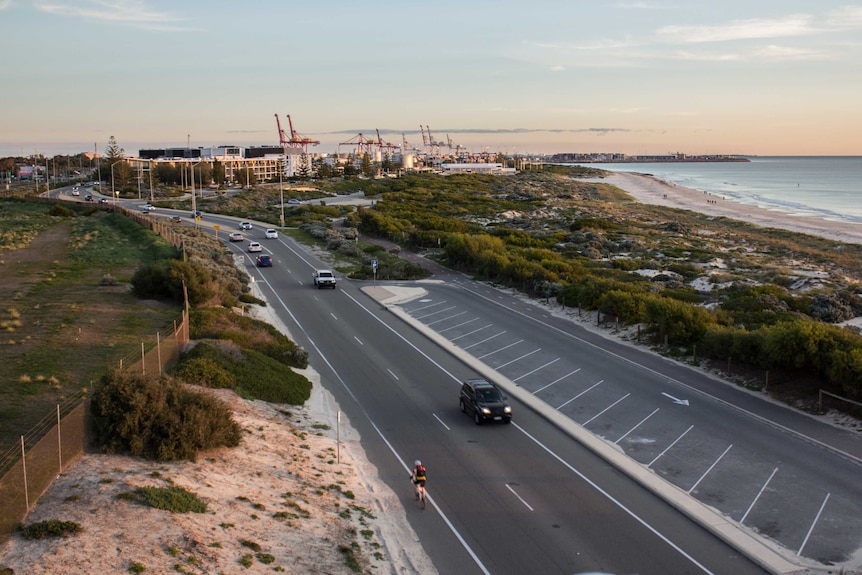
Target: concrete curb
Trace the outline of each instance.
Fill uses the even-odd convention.
[[[814,565],[805,566],[792,562],[781,554],[781,549],[697,500],[677,487],[658,476],[651,470],[630,458],[613,445],[593,434],[567,417],[561,416],[559,412],[496,371],[413,318],[395,305],[394,298],[388,298],[381,301],[389,311],[455,357],[474,369],[483,377],[499,385],[510,395],[526,405],[570,436],[694,521],[737,550],[755,563],[771,573],[781,575],[827,572],[826,568]],[[413,298],[399,298],[398,304]]]

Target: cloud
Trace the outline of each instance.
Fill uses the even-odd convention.
[[[843,29],[850,28],[858,28],[862,27],[862,6],[844,6],[827,13],[826,24],[833,28]]]
[[[0,11],[4,10],[8,8],[12,5],[12,0],[0,0]]]
[[[569,129],[561,128],[550,129],[538,128],[458,128],[454,129],[434,129],[435,134],[520,134],[543,133],[592,133],[600,135],[617,132],[632,132],[633,130],[625,128],[573,128]],[[420,131],[413,129],[400,130],[392,129],[379,129],[380,134],[419,134]],[[342,134],[373,133],[375,130],[365,129],[356,129],[352,130],[342,130],[323,133],[330,135]]]
[[[804,14],[797,14],[778,19],[750,19],[733,21],[727,24],[715,26],[693,26],[671,25],[660,28],[656,33],[657,38],[663,41],[671,43],[699,43],[800,36],[813,34],[816,30],[811,24],[812,16]]]
[[[35,7],[40,11],[55,15],[79,18],[97,21],[120,23],[150,30],[167,31],[188,31],[192,29],[181,25],[186,19],[167,12],[151,9],[144,0],[78,0],[77,2],[41,0],[35,3]]]

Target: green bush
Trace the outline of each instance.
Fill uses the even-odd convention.
[[[197,513],[205,513],[208,505],[195,494],[177,486],[166,487],[144,486],[121,495],[122,499],[134,501],[158,509],[178,513],[192,512]]]
[[[194,460],[199,451],[224,446],[232,447],[240,444],[241,430],[226,405],[216,398],[188,389],[167,376],[151,377],[129,374],[118,371],[105,375],[92,397],[90,421],[95,441],[105,452],[127,451],[132,454],[162,461],[185,459]]]
[[[81,532],[83,529],[79,523],[70,521],[63,521],[52,519],[52,520],[37,522],[22,527],[21,531],[25,538],[41,540],[47,537],[67,537]]]
[[[58,204],[54,204],[49,211],[49,215],[59,217],[72,217],[76,215],[72,210],[65,206]]]

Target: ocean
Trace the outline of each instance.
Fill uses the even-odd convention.
[[[666,181],[721,196],[727,199],[787,213],[800,217],[819,218],[834,221],[862,223],[862,156],[758,156],[748,158],[751,162],[630,163],[579,164],[611,171],[647,173]]]

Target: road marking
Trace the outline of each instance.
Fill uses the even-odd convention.
[[[582,368],[578,368],[573,371],[544,386],[533,392],[534,395],[555,384],[580,371]]]
[[[392,377],[396,380],[400,380],[399,379],[395,373],[390,369],[387,368],[387,370]]]
[[[438,331],[438,333],[442,333],[446,331],[460,327],[469,323],[471,323],[478,320],[479,318],[477,317],[472,319],[450,327]]]
[[[337,317],[333,314],[335,313],[330,312],[330,314],[333,318],[334,319],[337,321]]]
[[[661,409],[657,407],[654,411],[644,418],[627,432],[617,440],[613,444],[617,444],[621,441],[656,413]]]
[[[699,484],[712,470],[720,461],[730,450],[734,446],[731,443],[726,449],[712,464],[687,492],[689,494],[693,493],[692,492]]]
[[[513,381],[518,381],[523,378],[533,374],[534,373],[560,360],[559,357],[543,365],[519,377],[514,379]]]
[[[505,329],[504,331],[500,332],[493,336],[491,336],[485,339],[470,345],[463,348],[465,351],[477,345],[479,345],[497,337],[506,333]]]
[[[443,300],[439,302],[436,302],[427,306],[423,306],[412,310],[410,312],[411,314],[420,311],[446,303],[446,300]],[[430,300],[422,300],[423,302],[426,301],[432,301]]]
[[[447,321],[454,318],[464,314],[468,313],[467,311],[463,311],[454,315],[427,323],[428,324],[425,325],[430,326],[443,321]]]
[[[580,425],[585,426],[609,410],[624,400],[632,394],[628,393],[622,397],[588,420]]]
[[[501,365],[494,368],[498,370],[518,361],[542,350],[538,348],[530,352],[529,352],[521,356]]]
[[[796,555],[801,555],[804,548],[807,543],[810,536],[818,521],[829,499],[831,494],[827,492],[826,496],[819,509],[813,522],[800,547]]]
[[[692,425],[684,432],[657,456],[646,466],[650,467],[660,458],[668,451],[688,433],[694,426]]]
[[[687,406],[689,405],[689,401],[685,400],[679,399],[667,393],[663,392],[662,391],[662,395],[669,398],[676,404]]]
[[[462,338],[473,334],[488,328],[492,326],[494,324],[489,324],[485,326],[464,334],[451,339],[450,341],[454,342],[455,341]],[[495,337],[497,336],[492,336]]]
[[[599,385],[603,383],[604,379],[599,381],[588,388],[572,398],[560,405],[556,409],[558,410],[572,402]]]
[[[481,356],[480,356],[476,359],[484,359],[484,358],[499,352],[516,345],[517,345],[525,340],[522,339],[515,342],[498,349]]]
[[[510,484],[505,484],[505,485],[516,498],[525,506],[531,511],[535,510],[512,488]]]
[[[451,310],[456,308],[456,306],[450,306],[450,307],[439,310],[422,316],[414,316],[414,320],[415,319],[419,321],[423,320],[425,318],[430,317],[439,313],[440,313]]]
[[[432,414],[435,419],[437,419],[440,424],[448,431],[452,430],[450,428],[450,427],[445,424],[436,414]]]
[[[763,485],[758,493],[742,517],[738,522],[742,525],[749,514],[752,510],[767,487],[777,472],[779,467],[775,467],[769,477]]]
[[[353,336],[354,338],[359,344],[364,346],[363,342],[356,336]]]

